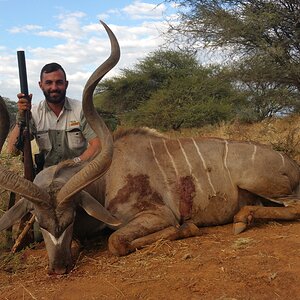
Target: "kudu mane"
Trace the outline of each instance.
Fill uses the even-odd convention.
[[[114,142],[122,138],[133,135],[139,135],[153,137],[161,137],[168,138],[168,136],[163,134],[159,132],[154,129],[146,127],[143,127],[139,128],[121,128],[116,131],[113,135]]]

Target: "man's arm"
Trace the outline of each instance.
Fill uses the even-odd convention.
[[[26,110],[30,110],[31,108],[31,102],[30,102],[25,98],[23,98],[24,94],[20,93],[17,95],[18,99],[17,105],[18,109],[18,110],[16,118],[16,124],[12,131],[10,133],[8,138],[7,147],[7,153],[13,155],[19,155],[20,151],[16,148],[15,143],[16,143],[20,133],[20,127],[19,123],[21,120],[25,121],[25,116],[24,114]],[[32,94],[29,95],[30,101],[32,98]]]
[[[98,137],[94,137],[96,138],[93,138],[88,142],[89,144],[87,148],[79,157],[81,160],[82,161],[86,161],[91,159],[97,155],[100,152],[101,148],[101,142],[99,138]]]
[[[16,124],[14,128],[11,131],[8,138],[7,142],[7,146],[6,151],[7,149],[7,154],[9,154],[15,156],[20,154],[20,152],[16,147],[15,145],[19,136],[20,132],[20,128],[19,124]]]

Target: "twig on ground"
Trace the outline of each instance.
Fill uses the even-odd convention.
[[[20,284],[23,288],[32,298],[33,299],[37,300],[37,298],[24,286],[21,282]]]
[[[16,240],[16,241],[13,247],[12,248],[11,252],[14,253],[15,253],[25,237],[32,226],[35,220],[35,216],[33,214],[30,219],[27,223],[23,230]]]

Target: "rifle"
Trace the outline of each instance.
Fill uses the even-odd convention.
[[[30,111],[26,109],[25,114],[25,122],[20,123],[20,133],[18,141],[18,145],[16,145],[18,149],[22,150],[23,154],[24,172],[24,177],[29,180],[33,181],[35,176],[35,172],[32,155],[31,142],[30,127],[29,123],[30,119]],[[17,51],[18,64],[19,70],[20,85],[21,91],[30,102],[29,91],[28,93],[27,73],[26,68],[25,55],[24,51]]]
[[[35,175],[35,170],[33,162],[31,145],[30,124],[30,110],[25,110],[25,121],[20,123],[20,131],[17,143],[16,144],[17,149],[21,150],[23,154],[24,173],[24,177],[29,180],[33,182]],[[29,213],[23,217],[20,224],[19,229],[21,233],[15,242],[13,246],[11,251],[14,253],[20,248],[32,242],[33,238],[32,236],[27,236],[28,232],[34,221],[34,216]],[[26,64],[25,59],[25,55],[24,51],[17,51],[17,55],[19,72],[20,85],[21,93],[23,93],[29,102],[31,100],[29,96],[27,78]],[[15,196],[12,192],[10,196],[10,201],[9,205],[13,205],[15,201]]]

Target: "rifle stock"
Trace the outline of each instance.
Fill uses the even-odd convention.
[[[25,124],[21,124],[20,134],[22,134],[23,142],[23,150],[24,172],[24,177],[32,182],[35,176],[31,145],[30,124],[29,126],[30,116],[30,112],[28,109],[25,113]],[[24,51],[17,51],[18,65],[19,71],[20,85],[21,91],[30,102],[30,99],[28,90],[27,73],[26,68],[25,55]]]

